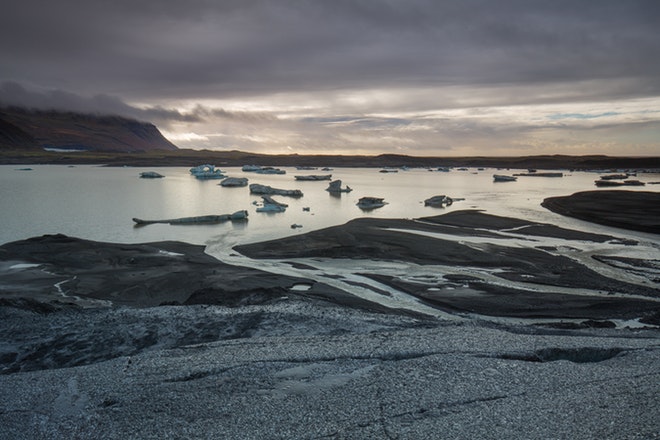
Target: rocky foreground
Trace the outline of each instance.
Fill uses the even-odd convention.
[[[93,317],[83,314],[68,317],[66,333],[71,349],[118,344],[125,340],[158,339],[157,328],[182,326],[190,320],[207,329],[210,341],[200,342],[182,339],[179,347],[158,347],[85,365],[0,375],[0,418],[4,438],[49,439],[72,438],[154,438],[308,439],[321,438],[356,439],[390,438],[560,439],[649,439],[658,437],[660,398],[660,336],[657,331],[563,331],[421,321],[320,306],[291,305],[267,309],[257,305],[239,312],[217,309],[164,307],[151,311],[128,309]],[[28,328],[47,318],[27,314]],[[248,320],[251,333],[237,334],[234,327],[243,325]],[[89,329],[96,337],[76,338]],[[221,340],[224,332],[235,339]]]
[[[475,211],[464,211],[418,220],[358,219],[341,226],[286,239],[236,247],[254,267],[227,264],[205,254],[202,247],[173,242],[133,245],[92,242],[59,235],[41,237],[0,245],[0,438],[16,439],[105,438],[347,438],[390,438],[637,439],[660,438],[660,296],[657,258],[630,258],[626,252],[646,245],[626,238],[563,229],[550,225],[486,215]]]

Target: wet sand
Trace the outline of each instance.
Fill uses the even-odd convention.
[[[431,280],[409,280],[405,273],[395,274],[381,273],[377,268],[369,273],[355,273],[360,277],[374,280],[417,298],[427,305],[452,313],[458,312],[503,317],[570,319],[648,319],[660,313],[660,289],[653,277],[654,265],[649,261],[601,256],[600,262],[640,276],[647,275],[649,282],[631,282],[599,273],[552,247],[538,245],[538,238],[551,237],[563,240],[569,244],[573,241],[605,243],[615,247],[635,246],[633,241],[611,236],[568,230],[551,225],[495,216],[471,210],[415,220],[359,218],[342,225],[276,240],[234,247],[236,251],[253,259],[301,260],[311,262],[321,259],[331,264],[336,259],[384,261],[444,268]],[[267,303],[290,297],[327,302],[379,312],[416,314],[412,308],[406,312],[391,305],[387,307],[376,299],[383,296],[383,288],[363,285],[358,281],[346,281],[343,288],[332,285],[330,272],[326,283],[307,278],[304,263],[288,262],[301,276],[290,276],[224,263],[204,253],[203,247],[176,242],[167,242],[129,245],[93,242],[59,235],[50,235],[6,244],[0,247],[0,261],[3,275],[0,284],[1,304],[37,308],[46,305],[54,307],[81,306],[86,307],[212,304],[233,307]],[[350,293],[354,286],[370,289],[375,295],[365,298]],[[465,277],[466,267],[481,275]],[[510,242],[513,231],[518,239],[515,245]]]
[[[569,196],[547,198],[543,201],[542,206],[559,214],[603,225],[651,233],[660,234],[660,192],[641,191],[609,190],[579,192]]]
[[[50,311],[74,307],[106,307],[113,306],[152,307],[162,305],[183,305],[204,304],[234,307],[276,302],[284,297],[303,297],[313,300],[322,300],[357,308],[398,313],[318,282],[223,263],[203,252],[205,247],[174,241],[140,244],[117,244],[91,241],[55,234],[0,245],[0,306],[11,306],[39,311]],[[309,285],[308,289],[300,292],[294,289],[298,285]]]
[[[570,244],[601,245],[615,251],[640,247],[630,240],[489,215],[472,210],[416,220],[359,219],[340,226],[280,240],[235,247],[255,259],[282,259],[269,268],[290,267],[297,277],[223,263],[204,253],[203,247],[183,243],[111,244],[53,235],[0,245],[0,425],[6,438],[375,438],[493,438],[652,438],[660,428],[655,409],[660,405],[659,368],[660,308],[656,261],[603,254],[597,262],[635,277],[608,276],[562,254],[561,246],[540,245],[549,237],[568,248]],[[458,318],[448,319],[385,306],[353,294],[351,288],[373,289],[373,297],[393,295],[392,288]],[[346,290],[337,287],[346,273],[330,271],[337,258],[347,259],[352,276],[345,279]],[[641,318],[654,325],[646,328],[615,328],[614,320]],[[414,277],[413,268],[429,268],[422,277]]]
[[[414,296],[445,311],[502,317],[605,320],[612,319],[652,318],[660,312],[660,292],[658,280],[653,278],[653,269],[641,260],[624,260],[631,270],[650,271],[649,282],[632,283],[594,271],[576,259],[564,255],[555,247],[539,246],[534,238],[553,237],[565,240],[568,246],[572,240],[608,244],[615,247],[635,246],[635,242],[617,237],[567,230],[555,226],[489,215],[476,211],[457,211],[449,214],[417,220],[396,220],[363,218],[350,221],[344,225],[311,232],[300,236],[236,247],[236,251],[256,259],[316,258],[394,261],[442,267],[432,279],[411,279],[404,269],[394,275],[374,272],[358,274]],[[512,247],[504,233],[513,229],[522,238]],[[489,277],[464,276],[466,268],[489,273]]]
[[[101,306],[106,300],[117,306],[123,305],[145,307],[166,304],[181,304],[193,297],[211,289],[219,294],[227,292],[230,305],[234,300],[235,292],[246,292],[245,302],[249,303],[249,292],[261,292],[261,298],[279,296],[298,280],[242,268],[229,266],[204,253],[204,247],[177,242],[165,242],[133,245],[105,243],[83,240],[62,235],[46,235],[26,240],[4,244],[0,249],[0,261],[5,261],[0,293],[3,298],[23,297],[46,302],[55,302],[60,305],[75,304],[93,305],[95,300]],[[8,262],[33,265],[25,268],[11,269]]]

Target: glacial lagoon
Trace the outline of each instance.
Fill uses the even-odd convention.
[[[52,237],[32,241],[25,251],[54,257],[56,270],[42,268],[10,254],[2,269],[9,299],[16,294],[52,302],[57,309],[70,300],[83,307],[48,313],[33,313],[34,302],[16,299],[17,307],[2,307],[5,352],[0,379],[0,395],[7,409],[0,417],[0,424],[16,437],[163,437],[204,435],[218,438],[319,437],[381,438],[386,431],[405,438],[462,437],[588,437],[594,433],[608,438],[647,437],[657,432],[658,382],[657,330],[633,317],[657,311],[659,236],[591,224],[557,215],[539,206],[543,198],[593,189],[598,173],[568,173],[563,178],[520,177],[517,182],[492,183],[493,170],[434,172],[418,169],[380,174],[377,169],[337,169],[332,173],[355,190],[335,198],[325,191],[328,182],[296,182],[293,175],[305,173],[288,167],[286,175],[256,175],[231,168],[226,174],[283,189],[301,189],[303,198],[273,197],[290,205],[285,213],[258,213],[247,188],[222,188],[216,180],[198,181],[184,168],[130,168],[35,166],[28,172],[0,166],[2,242],[55,233],[120,244],[113,251],[103,244],[88,252],[89,243]],[[364,240],[404,235],[413,252],[397,260],[374,259],[369,250],[357,258],[329,258],[321,253],[307,258],[265,259],[242,257],[231,246],[297,235],[369,216],[340,229]],[[382,218],[418,218],[453,212],[459,220],[480,215],[455,212],[465,208],[616,237],[605,241],[588,239],[589,234],[566,236],[510,226],[493,232],[486,227],[422,227],[420,222],[387,221]],[[211,289],[211,304],[193,302],[188,306],[132,307],[117,305],[118,300],[148,298],[156,304],[173,291],[183,300],[203,291],[221,277],[230,281],[229,297],[259,279],[269,283],[274,300],[237,307],[223,305],[223,288]],[[249,221],[208,225],[134,225],[131,218],[158,219],[229,213],[246,209]],[[206,252],[232,265],[222,265],[207,257],[202,269],[187,265],[186,253],[200,266],[199,247],[168,243],[140,247],[122,244],[174,240],[206,245]],[[483,256],[492,250],[500,266],[473,264],[445,247]],[[406,292],[412,287],[426,299],[464,300],[467,307],[445,310]],[[83,257],[97,255],[90,267],[71,267],[65,255],[77,246]],[[389,204],[372,211],[362,211],[354,205],[363,196],[383,197]],[[458,200],[446,208],[425,207],[423,200],[441,193]],[[157,171],[166,178],[139,179],[141,171]],[[416,252],[439,257],[418,265]],[[39,248],[44,240],[60,241],[64,247]],[[591,256],[624,257],[604,265]],[[639,175],[640,181],[658,181],[658,175]],[[483,316],[469,306],[482,301]],[[519,277],[501,276],[517,267]],[[327,229],[317,243],[335,235]],[[369,312],[351,305],[370,303]],[[286,294],[277,286],[294,284]],[[129,253],[140,253],[138,266]],[[134,279],[135,267],[146,276]]]
[[[0,165],[0,243],[57,233],[93,240],[126,243],[139,243],[170,240],[228,248],[234,245],[279,238],[341,224],[358,217],[399,218],[420,218],[463,209],[479,209],[491,214],[513,217],[571,228],[655,241],[656,236],[597,225],[560,216],[539,206],[544,198],[595,189],[594,181],[600,177],[596,172],[564,172],[564,177],[519,177],[517,182],[493,182],[493,174],[516,174],[527,170],[470,169],[466,171],[452,170],[448,172],[432,171],[423,168],[380,173],[378,168],[338,168],[330,171],[304,170],[284,166],[285,175],[270,175],[244,172],[238,167],[222,168],[226,175],[233,177],[247,177],[249,181],[283,189],[300,189],[305,196],[299,198],[273,196],[277,200],[289,205],[285,213],[257,213],[256,208],[262,197],[250,194],[248,187],[234,188],[221,187],[218,180],[197,180],[183,167],[146,168],[130,167],[31,165],[31,170],[22,170],[20,165]],[[207,225],[178,225],[158,224],[135,228],[132,218],[158,219],[228,214],[247,209],[249,216],[246,222],[231,222]],[[352,188],[352,192],[334,196],[327,192],[328,181],[296,181],[294,175],[330,174]],[[364,196],[383,197],[388,204],[375,210],[362,211],[355,204]],[[424,206],[424,199],[443,193],[457,201],[443,208]],[[161,179],[142,179],[139,174],[145,171],[154,171],[166,176]],[[660,174],[640,174],[639,181],[660,181]],[[649,185],[625,189],[654,191],[654,187]],[[303,227],[291,229],[292,223]]]

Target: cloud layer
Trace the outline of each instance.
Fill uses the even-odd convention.
[[[656,154],[660,150],[657,121],[660,108],[660,3],[652,0],[604,0],[596,2],[513,0],[422,1],[418,0],[305,2],[301,1],[131,1],[67,0],[60,2],[25,0],[4,7],[0,26],[0,103],[120,114],[156,122],[181,146],[201,148],[235,148],[262,151],[404,152],[408,154],[530,154],[554,152],[625,154]]]

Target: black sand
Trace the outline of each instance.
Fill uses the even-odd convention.
[[[598,261],[634,274],[650,274],[647,283],[631,284],[602,275],[534,240],[544,236],[605,244],[609,249],[634,245],[618,237],[590,234],[468,211],[416,221],[364,219],[297,237],[235,248],[255,258],[292,258],[284,263],[299,269],[300,277],[283,276],[225,264],[204,253],[202,247],[173,242],[130,245],[94,242],[56,235],[0,245],[0,424],[3,438],[109,438],[411,438],[655,438],[660,427],[655,409],[660,406],[658,331],[658,281],[652,278],[659,261],[604,255]],[[377,273],[354,273],[380,282],[379,296],[391,295],[383,285],[416,296],[426,304],[455,314],[443,319],[400,312],[304,277],[319,261],[295,261],[302,256],[395,261],[450,268],[423,280]],[[643,318],[656,328],[614,328],[616,319]],[[479,278],[479,269],[491,269],[497,280]],[[514,226],[519,237],[514,248],[506,234]],[[448,234],[441,239],[414,234],[410,231]],[[371,289],[369,283],[350,280],[346,284]],[[291,286],[309,284],[308,291],[291,291]],[[328,280],[337,281],[342,275],[328,272]],[[467,266],[477,269],[472,276],[462,271]],[[569,295],[554,290],[577,288]],[[546,325],[529,325],[528,317]]]
[[[648,284],[631,283],[608,277],[548,248],[536,245],[535,237],[549,237],[624,245],[620,238],[563,229],[554,226],[488,215],[477,211],[458,211],[451,214],[414,220],[361,218],[342,225],[278,240],[239,246],[235,250],[251,258],[330,258],[380,260],[457,268],[438,275],[444,280],[428,285],[374,273],[360,275],[375,279],[419,298],[429,305],[451,312],[467,312],[479,315],[531,318],[627,319],[648,317],[660,312],[660,302],[643,300],[639,297],[660,297],[657,280],[650,279]],[[401,313],[337,288],[305,278],[303,269],[299,278],[225,264],[204,253],[203,247],[176,242],[166,242],[131,245],[93,242],[52,234],[0,246],[0,260],[5,267],[0,285],[0,299],[3,304],[29,308],[79,306],[124,305],[138,307],[169,305],[213,304],[234,307],[253,304],[266,304],[288,296],[323,301],[380,312]],[[494,283],[483,279],[461,280],[460,271],[466,267],[491,271],[501,282]],[[507,246],[508,237],[502,234],[512,228],[524,239],[529,237],[529,246]],[[649,261],[625,260],[631,273],[650,273]],[[564,287],[602,293],[597,295],[564,294],[558,291]],[[464,243],[460,237],[479,236],[484,241]],[[456,239],[428,237],[420,233],[441,233]],[[7,269],[13,265],[26,263],[40,266],[17,269]],[[310,285],[307,291],[290,290],[297,284]],[[606,265],[622,264],[610,258],[600,258]],[[533,285],[542,286],[545,293],[538,293]],[[516,283],[518,287],[503,288],[508,282]],[[383,294],[379,288],[373,288],[374,293]]]
[[[179,305],[208,304],[232,307],[271,303],[285,297],[304,297],[310,299],[327,301],[348,306],[392,313],[404,313],[369,302],[327,285],[302,278],[291,277],[223,263],[204,252],[204,247],[180,242],[164,242],[140,244],[116,244],[84,240],[58,234],[39,237],[0,245],[0,265],[3,269],[0,279],[0,306],[7,305],[39,311],[48,311],[79,306],[90,307],[107,306],[106,301],[115,306],[150,307],[161,305]],[[291,288],[299,284],[308,284],[311,288],[299,293]],[[15,264],[32,264],[37,266],[18,269],[9,269]]]
[[[645,232],[660,234],[660,192],[640,191],[606,190],[580,192],[567,196],[547,198],[543,201],[542,206],[559,214],[604,225]]]

